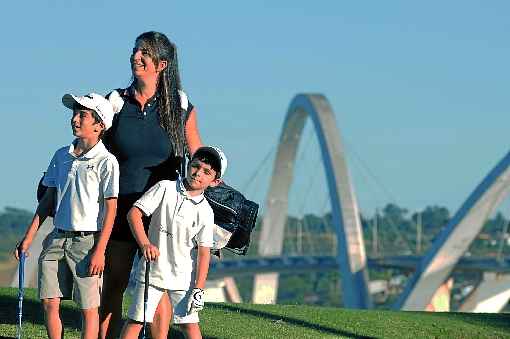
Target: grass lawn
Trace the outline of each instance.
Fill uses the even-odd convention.
[[[205,309],[201,312],[202,330],[204,338],[283,338],[287,339],[300,338],[414,338],[510,338],[510,314],[431,313],[419,312],[403,312],[372,310],[368,311],[294,305],[213,304],[207,304]],[[36,297],[36,290],[27,289],[23,306],[23,338],[33,339],[46,337],[41,306]],[[17,289],[9,288],[0,288],[0,338],[14,338],[17,310]],[[80,338],[80,313],[71,302],[63,302],[62,313],[65,330],[65,338]],[[182,338],[181,334],[173,328],[171,338]]]

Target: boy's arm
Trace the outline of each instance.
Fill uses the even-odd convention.
[[[188,303],[188,314],[202,310],[204,306],[204,290],[209,268],[210,256],[210,247],[199,246],[198,249],[195,286],[192,291]]]
[[[31,223],[28,227],[23,238],[16,246],[14,252],[14,256],[19,260],[19,251],[24,252],[28,256],[29,254],[27,250],[30,246],[40,226],[51,212],[55,205],[56,189],[55,187],[48,187],[43,197],[39,203]]]
[[[114,222],[116,214],[117,206],[117,199],[118,198],[114,197],[104,199],[105,212],[102,227],[97,244],[96,243],[95,248],[90,260],[89,271],[89,275],[101,275],[104,269],[105,263],[105,252],[108,241],[112,232]]]
[[[133,206],[128,213],[127,218],[132,232],[146,260],[151,261],[156,259],[159,255],[159,251],[157,247],[150,243],[145,231],[142,219],[143,213],[137,206]]]
[[[196,270],[196,275],[195,288],[204,289],[208,273],[210,261],[210,248],[208,247],[198,246],[198,252]]]

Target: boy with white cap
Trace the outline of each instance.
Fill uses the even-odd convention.
[[[119,172],[118,163],[115,157],[107,151],[101,140],[105,130],[111,127],[114,114],[111,103],[100,95],[92,93],[84,96],[64,95],[61,100],[65,106],[73,111],[71,125],[75,139],[70,146],[63,147],[56,151],[44,176],[43,183],[48,188],[40,202],[33,219],[15,252],[17,259],[22,251],[27,253],[38,229],[51,210],[55,208],[54,229],[45,240],[39,260],[39,271],[38,275],[39,297],[42,301],[45,314],[45,321],[48,337],[58,339],[63,338],[63,330],[59,312],[61,298],[73,298],[82,310],[82,338],[97,339],[99,327],[98,309],[100,302],[101,276],[104,266],[106,245],[110,236],[116,212]]]
[[[206,146],[198,149],[193,155],[188,165],[186,179],[179,178],[175,181],[163,180],[148,190],[134,205],[128,214],[128,219],[131,229],[143,255],[136,268],[136,285],[134,289],[134,298],[128,313],[128,318],[121,335],[122,339],[137,338],[142,328],[142,321],[152,322],[154,314],[163,293],[167,293],[171,301],[174,314],[174,320],[181,328],[188,338],[201,338],[198,313],[203,307],[204,289],[209,267],[210,249],[213,245],[214,216],[211,208],[203,193],[207,187],[219,185],[227,167],[226,157],[220,149]],[[143,215],[152,216],[147,237],[142,221]],[[144,318],[144,283],[148,283],[147,308]],[[166,337],[168,326],[161,326],[165,333],[152,333],[154,338]],[[149,279],[145,282],[145,270],[150,264]]]

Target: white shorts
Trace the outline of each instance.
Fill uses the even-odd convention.
[[[146,321],[150,323],[153,321],[155,311],[164,292],[166,291],[170,297],[173,309],[173,324],[198,323],[199,321],[198,312],[194,312],[190,314],[187,313],[187,306],[191,290],[166,290],[149,284],[146,318]],[[137,282],[133,290],[133,299],[128,312],[128,317],[133,320],[139,322],[143,322],[144,302],[144,283]]]

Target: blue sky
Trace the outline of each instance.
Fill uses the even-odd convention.
[[[362,212],[369,213],[391,200],[412,210],[435,204],[447,206],[453,213],[487,173],[508,151],[510,69],[507,64],[510,59],[510,3],[503,1],[280,1],[150,2],[12,1],[4,4],[0,15],[2,80],[0,84],[1,113],[4,122],[0,140],[2,152],[0,207],[13,206],[31,209],[35,208],[35,187],[54,150],[72,140],[68,113],[59,100],[64,93],[107,92],[111,89],[125,86],[130,82],[129,57],[134,39],[139,33],[149,30],[162,31],[178,44],[183,85],[198,111],[199,126],[205,142],[222,146],[231,163],[225,179],[233,186],[246,189],[249,197],[262,203],[268,187],[274,149],[288,105],[295,94],[306,92],[323,93],[331,103],[347,149],[349,163]],[[300,159],[303,165],[293,190],[294,205],[299,206],[311,177],[319,177],[312,184],[322,200],[325,188],[315,142]],[[247,183],[258,167],[262,168],[254,183]]]

